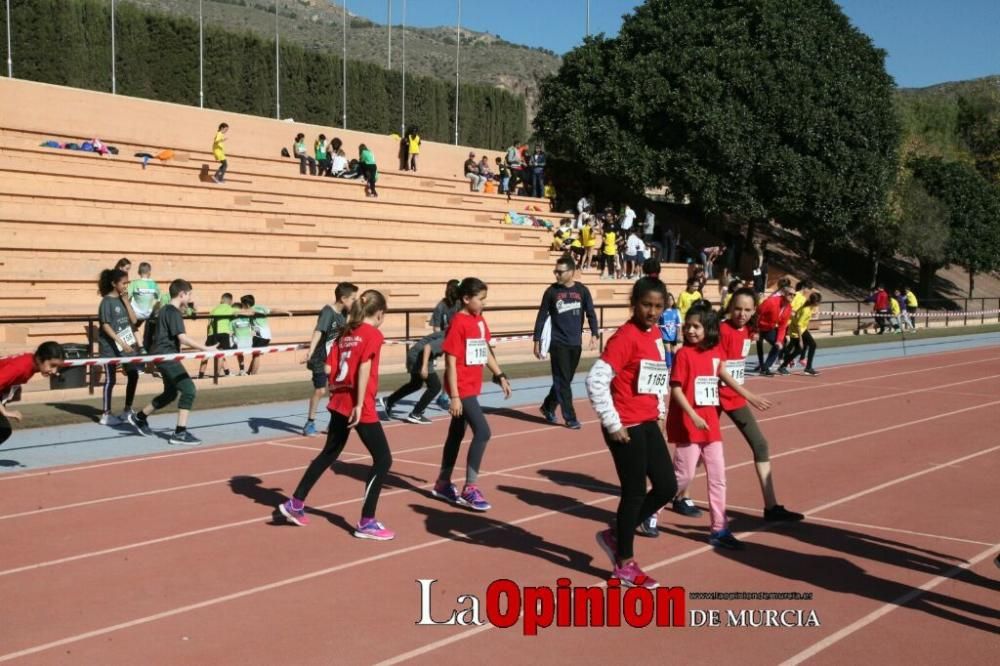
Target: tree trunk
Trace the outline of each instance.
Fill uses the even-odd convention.
[[[969,270],[969,276],[968,293],[967,297],[971,299],[973,295],[975,284],[975,271]]]
[[[927,299],[931,297],[932,283],[938,268],[936,264],[921,260],[919,263],[919,277],[918,292],[921,299]]]
[[[872,263],[872,271],[870,284],[870,288],[874,289],[878,283],[878,277],[880,265],[880,258],[878,252],[870,251],[870,256]]]

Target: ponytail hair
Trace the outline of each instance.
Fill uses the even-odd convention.
[[[348,315],[348,320],[345,328],[347,332],[352,332],[362,324],[366,318],[376,315],[379,312],[384,312],[387,308],[387,303],[384,295],[380,292],[376,290],[365,290],[352,306]]]
[[[460,281],[456,279],[452,279],[447,282],[444,300],[448,307],[453,307],[461,301],[461,297],[459,291]]]
[[[116,268],[114,269],[106,269],[102,271],[99,277],[99,292],[103,297],[113,293],[115,290],[114,284],[123,278],[127,278],[128,274],[124,271]]]

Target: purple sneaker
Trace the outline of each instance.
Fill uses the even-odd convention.
[[[299,526],[308,526],[309,520],[305,511],[305,507],[303,504],[302,508],[297,510],[293,507],[292,500],[289,500],[279,506],[279,510],[289,522]]]
[[[437,481],[430,493],[435,497],[446,501],[455,504],[459,503],[459,496],[458,491],[455,485],[449,482]]]
[[[613,577],[619,579],[625,587],[643,587],[649,589],[654,589],[659,586],[658,582],[644,573],[636,562],[633,560],[623,565],[614,567]]]
[[[617,568],[617,539],[613,528],[608,528],[597,533],[596,537],[598,544],[610,559],[613,568]]]
[[[492,506],[485,499],[478,487],[471,485],[466,485],[457,503],[462,506],[466,506],[476,511],[488,511]]]
[[[354,536],[359,538],[383,541],[391,540],[395,537],[395,533],[373,518],[363,518],[358,524],[354,532]]]

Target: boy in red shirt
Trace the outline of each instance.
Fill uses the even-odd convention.
[[[22,415],[18,410],[8,410],[6,407],[9,402],[16,402],[20,394],[20,386],[28,381],[34,374],[39,373],[46,378],[56,374],[64,361],[64,352],[59,342],[49,341],[40,345],[34,353],[28,353],[0,358],[0,445],[5,442],[12,436],[12,427],[10,420],[21,421]]]

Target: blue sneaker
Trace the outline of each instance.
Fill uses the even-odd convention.
[[[468,507],[476,511],[488,511],[492,506],[486,501],[480,490],[475,485],[466,485],[457,503],[460,505]]]
[[[454,504],[459,504],[459,494],[456,486],[449,482],[437,481],[430,493],[435,497]]]
[[[557,417],[554,410],[549,410],[544,405],[540,407],[540,412],[549,424],[557,424]]]
[[[310,420],[306,422],[306,423],[303,429],[303,436],[315,436],[317,433],[317,429],[314,421]]]
[[[566,427],[570,429],[577,430],[581,429],[582,425],[577,419],[566,420]]]
[[[743,543],[736,539],[728,529],[724,529],[719,531],[711,533],[709,541],[712,546],[734,550],[742,550],[744,547]]]

